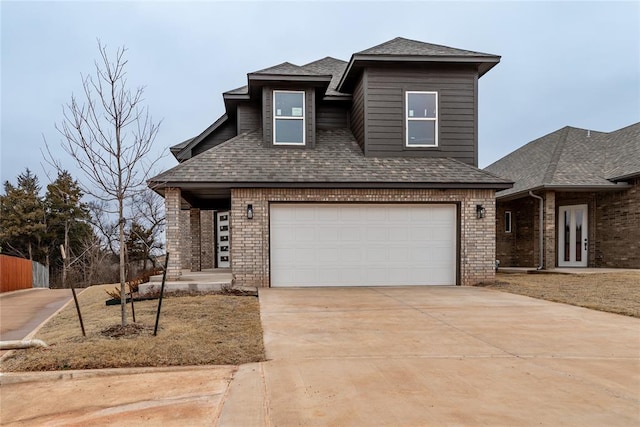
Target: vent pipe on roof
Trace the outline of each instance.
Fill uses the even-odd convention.
[[[541,196],[536,195],[531,191],[529,191],[529,195],[539,200],[539,264],[536,270],[542,270],[544,267],[544,249],[543,232],[544,222],[543,218],[544,208],[544,200]]]
[[[587,137],[590,137],[590,130],[587,130]]]

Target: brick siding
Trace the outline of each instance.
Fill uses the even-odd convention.
[[[268,287],[270,283],[269,270],[269,202],[317,202],[321,203],[340,202],[369,203],[432,202],[460,203],[460,253],[459,280],[461,285],[472,285],[495,280],[495,202],[493,190],[412,190],[390,189],[357,190],[351,189],[232,189],[231,228],[231,266],[237,284],[252,286]],[[482,204],[487,211],[484,219],[476,219],[476,204]],[[246,216],[247,204],[253,205],[254,217],[250,221]]]
[[[640,268],[640,177],[630,181],[631,188],[626,190],[601,192],[546,192],[544,196],[549,203],[545,203],[545,268],[557,267],[557,234],[558,220],[557,215],[559,207],[584,204],[588,205],[588,236],[589,242],[588,267],[627,268]],[[538,262],[538,210],[537,201],[529,196],[519,199],[498,203],[497,209],[498,215],[496,222],[496,248],[497,258],[501,260],[501,266],[534,267]],[[512,211],[512,233],[504,233],[504,211]]]

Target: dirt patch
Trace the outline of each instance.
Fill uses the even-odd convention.
[[[0,371],[34,371],[76,369],[91,369],[125,367],[145,367],[191,365],[232,365],[265,360],[258,300],[255,296],[215,295],[193,295],[165,297],[162,304],[162,313],[157,336],[152,336],[158,300],[135,302],[136,323],[132,322],[130,309],[128,305],[128,326],[120,327],[120,306],[106,306],[105,301],[108,297],[104,289],[114,285],[103,285],[90,287],[79,295],[79,299],[87,337],[82,336],[74,305],[70,305],[48,322],[34,337],[48,343],[48,348],[17,351],[1,362]]]
[[[640,317],[640,273],[632,272],[622,273],[566,274],[553,274],[549,273],[537,274],[517,274],[497,273],[496,282],[484,286],[498,290],[558,302],[604,311],[636,317]]]

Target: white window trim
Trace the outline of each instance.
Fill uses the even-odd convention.
[[[438,92],[432,91],[405,91],[405,147],[408,148],[433,147],[438,147],[439,142],[438,139],[438,119],[439,115]],[[435,114],[435,118],[429,118],[409,117],[409,104],[408,99],[410,94],[430,94],[435,95],[435,103],[436,109]],[[409,144],[409,140],[408,125],[409,121],[431,121],[435,122],[434,131],[435,129],[435,144]]]
[[[511,233],[512,231],[512,212],[510,211],[505,211],[505,227],[504,229],[505,233]]]
[[[274,90],[272,97],[272,113],[273,119],[272,123],[273,135],[273,145],[286,145],[301,146],[306,144],[306,118],[305,91],[276,90]],[[302,94],[302,117],[294,116],[276,116],[276,93],[293,93]],[[302,120],[302,126],[303,130],[302,137],[302,142],[276,142],[276,120]]]

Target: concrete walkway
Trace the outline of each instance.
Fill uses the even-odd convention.
[[[627,426],[640,424],[640,321],[636,319],[479,288],[455,287],[419,287],[415,288],[285,289],[265,289],[260,292],[261,308],[268,362],[241,366],[222,409],[219,426],[422,426],[426,425],[551,426]]]
[[[0,340],[19,340],[26,337],[43,322],[72,299],[72,294],[70,289],[59,289],[35,288],[26,290],[16,291],[0,294]]]

